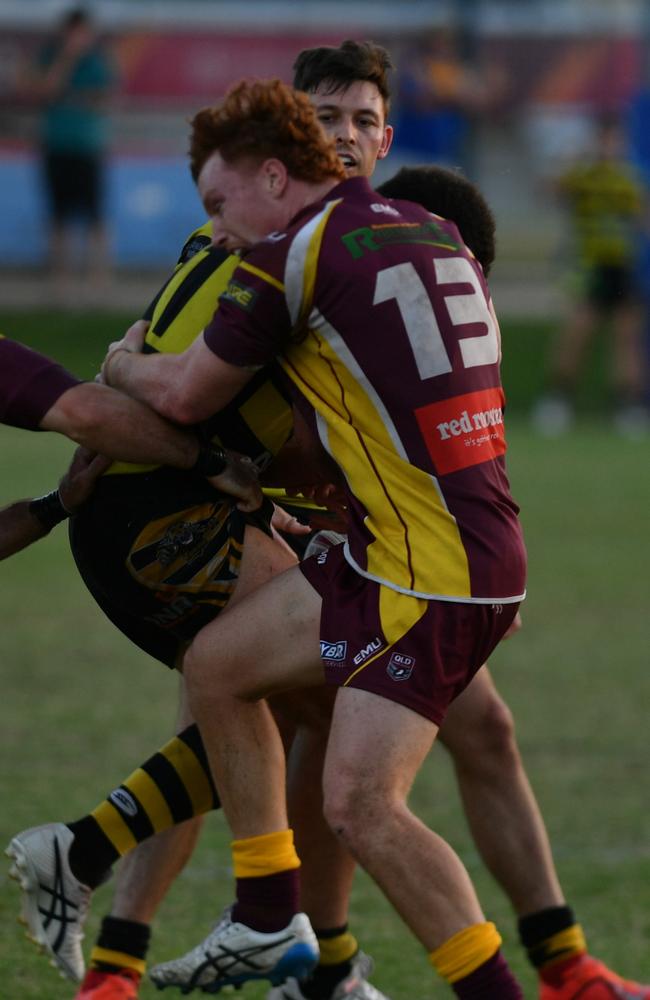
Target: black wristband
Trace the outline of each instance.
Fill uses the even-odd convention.
[[[190,471],[194,472],[205,477],[211,477],[220,475],[226,468],[229,463],[224,450],[210,443],[199,445],[199,451],[197,459]]]
[[[30,513],[39,521],[47,533],[57,524],[66,519],[70,516],[70,512],[65,508],[61,500],[58,490],[54,490],[48,494],[38,498],[33,499],[30,503],[28,508]]]

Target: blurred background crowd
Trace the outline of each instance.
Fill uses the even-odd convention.
[[[514,314],[562,317],[561,345],[549,360],[548,385],[534,418],[550,432],[563,429],[570,419],[570,396],[593,331],[604,318],[612,328],[612,379],[631,432],[641,430],[647,416],[647,320],[650,297],[650,229],[647,196],[650,185],[650,6],[643,0],[285,0],[98,0],[74,7],[56,0],[0,0],[0,286],[5,302],[29,296],[31,303],[114,305],[139,275],[155,288],[151,271],[167,271],[188,232],[202,221],[202,212],[185,161],[189,117],[200,107],[215,102],[234,80],[247,76],[291,78],[291,66],[299,49],[320,44],[338,44],[346,37],[371,39],[388,47],[395,65],[392,119],[397,131],[393,151],[376,175],[379,182],[404,163],[441,162],[461,170],[484,190],[497,220],[498,252],[493,281],[498,310]]]

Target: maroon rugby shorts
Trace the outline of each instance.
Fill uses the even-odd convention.
[[[487,604],[421,599],[400,593],[360,575],[346,562],[341,544],[303,561],[300,567],[307,580],[322,597],[320,645],[327,683],[366,690],[407,707],[440,725],[450,704],[466,687],[500,641],[515,617],[519,604]]]

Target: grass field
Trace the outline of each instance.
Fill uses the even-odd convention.
[[[547,327],[521,323],[504,328],[506,386],[511,404],[509,465],[514,494],[521,503],[530,559],[529,595],[523,610],[525,627],[517,637],[499,649],[492,663],[499,686],[515,711],[522,750],[549,827],[563,885],[587,932],[593,952],[626,974],[650,982],[650,829],[647,708],[650,703],[647,546],[650,473],[646,444],[622,441],[601,421],[584,419],[574,433],[552,443],[532,436],[524,418],[525,405],[540,381]],[[169,735],[175,700],[175,678],[131,647],[103,618],[78,579],[68,552],[64,526],[0,567],[3,616],[0,643],[3,685],[1,845],[20,829],[50,819],[73,819],[87,811]],[[174,887],[157,921],[151,955],[154,962],[178,953],[199,941],[231,894],[226,832],[219,816],[213,816],[192,861]],[[432,752],[411,797],[416,812],[454,845],[471,871],[486,911],[503,932],[506,952],[532,999],[536,986],[516,939],[514,917],[507,901],[483,869],[467,833],[448,761],[442,749]],[[394,1000],[422,1000],[451,995],[430,973],[423,955],[371,883],[358,877],[350,923],[377,962],[376,981]],[[59,357],[83,376],[91,376],[102,356],[101,345],[125,328],[126,317],[40,317],[0,316],[0,329]],[[26,942],[16,922],[18,892],[4,876],[0,878],[0,996],[5,1000],[64,1000],[75,993]],[[0,427],[0,503],[51,489],[72,450],[62,439]],[[110,887],[99,890],[88,933],[89,946],[110,897]],[[586,409],[596,401],[600,376],[597,367],[584,393]],[[260,986],[245,991],[256,1000],[266,993]],[[151,985],[143,986],[142,998],[158,995]]]

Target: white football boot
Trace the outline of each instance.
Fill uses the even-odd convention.
[[[23,893],[20,921],[28,927],[27,935],[40,949],[50,956],[52,964],[66,977],[77,982],[83,979],[85,968],[81,944],[83,937],[83,927],[87,914],[92,891],[76,879],[68,865],[68,852],[74,837],[69,828],[62,823],[50,823],[23,831],[13,838],[6,850],[13,863],[9,875],[19,883]]]
[[[271,933],[259,932],[240,923],[232,922],[229,907],[217,925],[202,943],[182,957],[153,967],[148,975],[159,989],[174,985],[186,994],[197,988],[207,993],[217,993],[223,987],[229,985],[237,987],[249,980],[270,980],[275,986],[291,976],[302,979],[316,965],[319,955],[317,939],[305,914],[297,913],[285,929]]]

